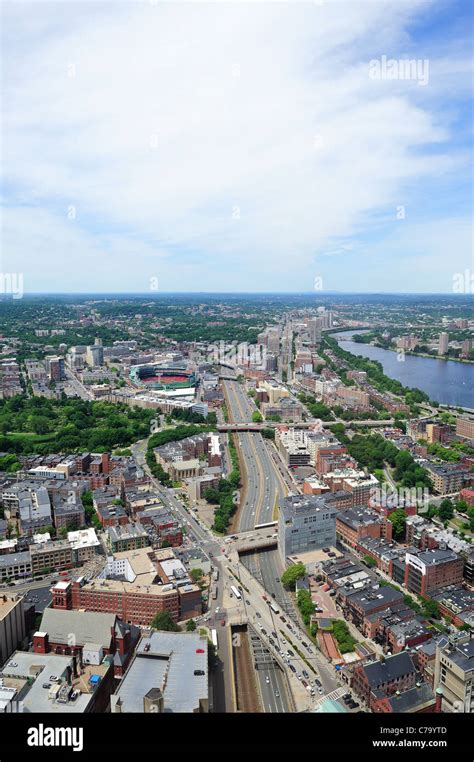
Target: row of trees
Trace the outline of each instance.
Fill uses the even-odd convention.
[[[415,414],[419,411],[415,407],[423,402],[428,402],[429,398],[426,393],[416,388],[412,389],[403,386],[400,382],[385,375],[383,371],[383,367],[381,363],[377,361],[368,359],[361,356],[356,356],[340,347],[336,339],[326,335],[323,340],[324,344],[331,349],[334,354],[341,359],[345,360],[351,368],[359,370],[365,371],[370,382],[380,391],[387,391],[397,395],[405,397],[405,401],[409,404]]]
[[[305,589],[303,589],[297,592],[297,605],[300,612],[303,620],[306,626],[309,627],[310,623],[311,616],[315,609],[315,605],[312,601],[310,591]]]
[[[348,653],[353,651],[357,642],[351,634],[347,623],[343,620],[332,620],[331,631],[336,641],[341,654]]]
[[[211,499],[209,502],[216,504],[213,527],[215,531],[224,534],[230,523],[231,518],[236,508],[235,492],[240,487],[241,481],[240,467],[237,452],[234,443],[233,437],[229,437],[229,448],[232,464],[232,470],[227,479],[222,479],[219,483],[218,495],[211,493]],[[207,494],[211,491],[207,490],[204,496],[208,500]]]

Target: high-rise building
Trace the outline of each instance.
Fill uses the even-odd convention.
[[[57,382],[64,380],[65,376],[65,362],[63,358],[58,356],[51,356],[46,358],[46,362],[47,368],[49,372],[51,380]]]
[[[102,344],[96,344],[87,347],[86,357],[86,361],[89,366],[94,367],[99,367],[103,365],[104,361],[104,352]]]
[[[452,635],[439,641],[436,650],[435,673],[435,685],[443,693],[443,710],[467,713],[474,713],[474,639],[471,633],[464,635]]]
[[[449,342],[449,337],[448,333],[444,332],[441,332],[439,336],[439,343],[438,354],[440,355],[444,355],[448,352]]]
[[[336,546],[336,518],[338,511],[326,504],[324,496],[318,495],[299,495],[284,498],[280,504],[278,531],[279,537],[279,549],[283,559],[293,555],[315,550],[328,546]]]
[[[456,423],[456,435],[465,438],[470,439],[474,439],[474,419],[471,419],[462,417],[458,417]]]

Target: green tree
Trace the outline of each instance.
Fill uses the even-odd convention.
[[[170,613],[167,611],[162,611],[157,613],[153,619],[151,624],[152,628],[163,631],[168,631],[177,632],[180,630],[179,626],[175,623],[171,617]]]
[[[306,626],[310,625],[311,616],[315,609],[315,606],[312,601],[310,592],[304,589],[297,592],[297,605]]]
[[[186,631],[188,632],[192,632],[196,630],[196,624],[194,620],[195,619],[191,619],[187,621],[186,626]]]
[[[214,504],[218,504],[219,502],[220,496],[218,490],[217,490],[213,488],[209,488],[204,491],[203,496],[205,500],[209,503]]]
[[[284,587],[289,590],[295,590],[297,580],[303,578],[306,574],[306,569],[304,563],[299,563],[291,566],[286,569],[283,573],[281,577],[281,581]]]
[[[363,558],[365,564],[369,567],[375,567],[377,564],[376,560],[370,556],[368,555],[364,555]]]
[[[407,516],[406,512],[402,508],[398,508],[390,514],[389,519],[393,526],[393,534],[394,538],[398,540],[403,538],[405,534],[405,527]]]
[[[439,507],[438,514],[441,521],[445,522],[451,519],[454,514],[454,510],[452,501],[448,498],[442,500]]]
[[[203,570],[199,568],[195,568],[190,571],[190,575],[192,579],[195,583],[197,583],[202,579],[203,575]]]

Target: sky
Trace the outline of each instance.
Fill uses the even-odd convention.
[[[469,293],[474,272],[472,225],[472,46],[472,6],[463,0],[353,0],[193,2],[159,0],[100,2],[25,2],[4,0],[2,7],[2,162],[1,273],[22,273],[25,292],[51,292],[288,291],[405,292],[450,292],[464,272]]]

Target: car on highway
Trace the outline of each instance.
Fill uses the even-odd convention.
[[[302,672],[303,676],[307,679],[309,679],[309,675],[307,671],[303,669]]]
[[[263,635],[264,633],[265,637],[267,635],[267,631],[262,627],[261,630]]]
[[[287,653],[290,657],[294,657],[295,656],[294,652],[290,649],[287,649]]]
[[[257,610],[256,614],[257,618],[259,618],[260,620],[261,616],[261,615]]]
[[[245,601],[248,606],[252,605],[251,604],[251,603],[247,598],[246,601]]]
[[[265,681],[268,685],[270,683],[270,679],[268,675],[267,675],[265,679]]]
[[[274,631],[272,631],[272,636],[276,639],[278,638],[277,633]]]
[[[222,619],[220,623],[222,625],[220,626],[225,626],[225,622],[226,623],[224,619]]]
[[[275,691],[274,695],[277,699],[278,697],[279,699],[280,695],[279,691]]]
[[[290,663],[289,665],[289,669],[290,668],[292,672],[296,673],[296,669],[293,664]]]
[[[285,617],[281,615],[280,618],[281,621],[285,623],[286,623],[286,621]]]

